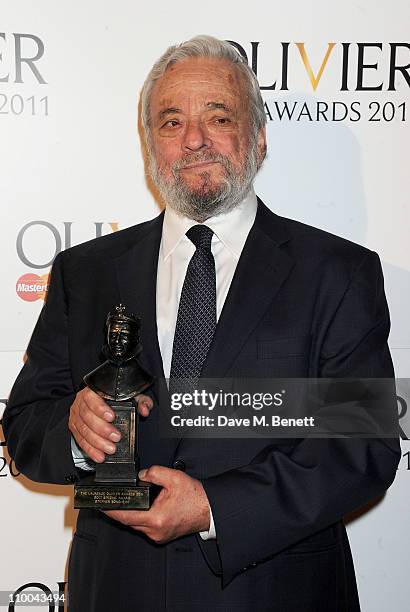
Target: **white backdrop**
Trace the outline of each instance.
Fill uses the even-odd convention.
[[[410,293],[408,141],[410,136],[410,39],[409,35],[410,7],[408,1],[348,0],[335,6],[322,0],[274,4],[257,0],[250,4],[209,0],[202,5],[183,0],[170,3],[105,2],[90,0],[84,3],[18,0],[1,0],[0,27],[0,235],[2,270],[2,309],[0,337],[0,398],[6,398],[20,368],[29,337],[42,305],[43,290],[55,252],[95,236],[153,217],[159,211],[146,185],[137,128],[137,111],[140,88],[151,65],[168,45],[205,32],[241,45],[258,74],[266,102],[269,155],[255,185],[260,196],[275,211],[342,235],[376,250],[382,258],[392,319],[391,348],[398,377],[410,377],[410,321],[407,315]],[[75,521],[70,488],[38,486],[17,475],[4,447],[4,458],[0,460],[1,555],[0,592],[13,591],[27,583],[38,582],[55,591],[65,579],[67,553]],[[403,441],[403,457],[395,483],[382,502],[348,524],[364,612],[405,611],[410,597],[407,564],[410,530],[406,511],[410,501],[410,472],[408,463],[410,443]],[[408,67],[393,71],[394,65]]]

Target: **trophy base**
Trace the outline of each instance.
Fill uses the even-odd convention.
[[[74,508],[79,509],[86,508],[100,510],[149,510],[153,502],[160,491],[160,487],[146,482],[138,481],[134,484],[116,483],[96,483],[93,476],[89,476],[77,482],[74,488]]]

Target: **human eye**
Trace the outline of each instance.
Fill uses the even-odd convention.
[[[162,124],[161,129],[171,129],[176,128],[180,124],[178,120],[176,119],[169,119],[164,123]]]
[[[215,130],[221,129],[227,130],[232,129],[234,122],[231,116],[225,114],[217,113],[219,114],[214,114],[210,117],[208,121],[209,128]]]

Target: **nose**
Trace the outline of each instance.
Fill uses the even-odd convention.
[[[196,152],[201,150],[210,148],[212,144],[206,132],[206,128],[198,121],[191,121],[187,124],[182,145],[184,152]]]

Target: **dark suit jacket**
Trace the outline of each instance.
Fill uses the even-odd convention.
[[[152,610],[272,610],[278,612],[352,612],[359,609],[353,568],[342,516],[383,493],[392,482],[400,455],[397,439],[243,439],[217,440],[197,439],[169,440],[159,438],[157,409],[140,426],[141,466],[183,464],[188,474],[202,480],[213,511],[218,542],[203,542],[194,534],[160,546],[96,511],[81,510],[70,555],[69,594],[72,612]],[[390,377],[394,375],[387,343],[389,320],[378,256],[362,247],[297,222],[276,216],[259,201],[257,216],[240,258],[202,374],[207,377]],[[159,379],[163,374],[155,320],[156,270],[163,215],[155,219],[62,252],[54,262],[48,298],[30,341],[27,361],[14,386],[3,421],[10,454],[20,470],[33,480],[52,483],[72,483],[80,475],[71,458],[68,411],[85,374],[99,363],[106,313],[120,301],[142,317],[143,363]]]

